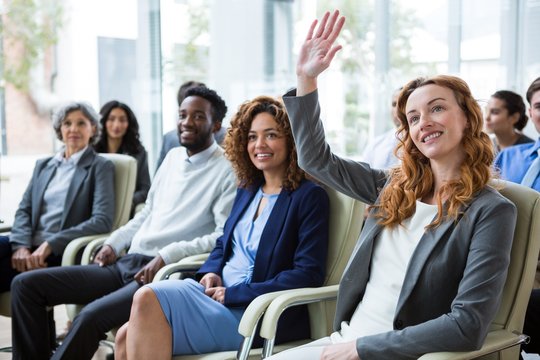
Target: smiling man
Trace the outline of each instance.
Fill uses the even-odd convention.
[[[121,325],[128,320],[134,292],[143,284],[151,282],[157,271],[166,264],[175,262],[186,256],[212,251],[217,238],[221,235],[235,195],[236,181],[229,161],[224,157],[224,153],[214,140],[214,133],[219,130],[227,109],[225,103],[214,91],[204,87],[197,87],[189,90],[179,109],[178,134],[182,147],[172,149],[167,155],[152,184],[145,207],[127,224],[111,234],[95,258],[95,265],[62,267],[45,271],[31,271],[15,278],[12,288],[12,311],[13,359],[48,359],[54,350],[46,339],[47,320],[46,307],[66,303],[87,304],[75,319],[64,341],[52,355],[52,359],[90,359],[108,330]],[[121,252],[129,248],[127,255],[120,257]]]

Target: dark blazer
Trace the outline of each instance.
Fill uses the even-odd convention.
[[[67,193],[61,225],[61,229],[49,243],[55,255],[61,255],[69,242],[75,238],[83,236],[111,232],[115,206],[114,181],[114,165],[111,161],[99,156],[90,146],[83,154],[78,163]],[[56,170],[53,159],[49,158],[37,160],[32,177],[16,212],[10,236],[13,251],[20,247],[32,247],[31,243],[33,234],[37,228],[44,194]]]
[[[516,219],[516,207],[494,189],[487,187],[477,194],[462,210],[461,216],[455,221],[451,219],[432,229],[426,230],[412,256],[408,266],[394,316],[393,330],[383,333],[357,339],[356,344],[360,359],[415,359],[428,352],[449,351],[466,351],[479,348],[485,339],[491,322],[499,306],[506,277]],[[316,91],[303,97],[294,97],[288,93],[284,98],[296,143],[300,166],[318,179],[341,192],[369,204],[377,203],[380,191],[386,184],[388,173],[370,168],[368,164],[341,158],[333,154],[325,141]],[[337,331],[341,328],[341,322],[350,320],[364,294],[369,277],[372,253],[379,234],[383,228],[373,216],[368,216],[357,244],[350,259],[340,284],[334,326]]]
[[[224,305],[232,307],[246,307],[255,297],[269,292],[302,287],[314,287],[322,285],[325,276],[328,240],[329,203],[327,194],[324,189],[310,181],[304,180],[296,191],[282,190],[275,204],[261,237],[255,260],[253,273],[251,282],[235,285],[226,289]],[[234,228],[253,198],[258,188],[256,185],[250,189],[239,189],[230,215],[224,227],[224,234],[216,241],[216,246],[197,274],[198,279],[210,272],[222,275],[222,270],[232,253],[232,238]],[[284,314],[278,326],[283,331],[278,331],[278,341],[309,337],[309,321],[306,308],[294,308]]]

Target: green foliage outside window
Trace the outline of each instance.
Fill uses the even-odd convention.
[[[6,0],[4,4],[4,15],[0,25],[4,49],[2,62],[4,67],[3,77],[5,81],[12,84],[19,90],[23,92],[28,92],[31,82],[32,70],[43,59],[45,52],[58,42],[58,32],[62,25],[63,11],[62,2],[58,0]],[[6,48],[15,49],[16,55],[6,59],[5,52]]]
[[[338,55],[340,67],[345,79],[345,110],[343,124],[345,137],[344,149],[347,155],[357,155],[362,152],[360,139],[366,139],[369,128],[369,105],[366,101],[368,90],[372,76],[375,72],[375,9],[374,0],[320,0],[318,4],[319,13],[334,9],[339,9],[341,14],[346,15],[346,24],[338,41],[344,46]],[[401,7],[397,1],[390,1],[390,42],[389,46],[391,71],[397,74],[408,74],[416,66],[411,60],[412,48],[409,41],[412,33],[417,26],[418,21],[412,13]]]

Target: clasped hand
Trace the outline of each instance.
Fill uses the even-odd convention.
[[[206,273],[200,281],[200,284],[204,285],[206,295],[219,302],[222,304],[224,303],[225,295],[226,288],[222,286],[222,280],[220,276],[214,273]]]
[[[52,252],[52,250],[48,242],[43,242],[33,253],[27,248],[20,248],[16,250],[13,254],[11,258],[11,264],[14,269],[20,272],[47,267],[47,262],[45,261]]]

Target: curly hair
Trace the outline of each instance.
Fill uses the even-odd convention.
[[[94,109],[89,103],[80,101],[81,102],[70,102],[63,105],[58,108],[54,112],[52,116],[52,120],[53,128],[57,137],[61,141],[63,141],[61,130],[62,123],[68,115],[72,112],[77,111],[81,111],[84,116],[89,120],[91,124],[95,129],[93,136],[89,140],[89,144],[94,144],[100,135],[101,128],[99,121],[99,116]]]
[[[108,152],[108,146],[107,139],[108,135],[106,127],[106,123],[112,110],[118,108],[124,111],[128,120],[128,127],[126,132],[122,139],[122,143],[119,149],[119,153],[126,153],[130,155],[138,154],[144,148],[140,140],[139,129],[139,125],[135,114],[127,104],[114,100],[112,100],[104,104],[100,110],[101,119],[99,120],[102,127],[102,135],[94,147],[97,152],[106,153]]]
[[[429,159],[421,153],[412,140],[406,116],[406,106],[409,96],[418,88],[431,84],[437,85],[452,90],[459,106],[465,114],[469,126],[464,131],[462,143],[465,154],[464,160],[460,167],[460,178],[446,182],[435,195],[438,208],[438,215],[428,228],[439,226],[447,217],[456,220],[460,214],[460,209],[471,200],[476,193],[485,187],[493,176],[492,164],[494,157],[492,143],[488,135],[482,131],[483,127],[483,117],[480,107],[472,95],[466,82],[459,78],[452,76],[441,75],[430,78],[420,78],[410,81],[401,91],[398,101],[398,115],[401,123],[398,132],[399,141],[395,151],[401,159],[401,166],[391,169],[389,182],[382,191],[379,203],[372,207],[376,209],[374,217],[378,218],[381,225],[394,226],[413,215],[416,209],[416,200],[428,195],[433,191],[434,178]],[[442,199],[447,199],[447,214],[443,210]]]
[[[519,116],[518,121],[514,124],[514,128],[518,130],[522,130],[526,125],[528,120],[528,116],[526,114],[526,107],[522,97],[518,94],[512,91],[506,90],[500,90],[492,94],[491,97],[504,101],[509,117],[510,116],[518,112]]]
[[[252,100],[242,104],[232,119],[224,141],[224,145],[225,152],[232,164],[238,178],[240,187],[246,188],[254,184],[263,180],[263,172],[255,167],[247,151],[248,137],[253,119],[260,113],[267,113],[272,115],[278,126],[278,130],[285,136],[287,142],[288,152],[288,164],[283,181],[283,188],[294,190],[300,185],[301,181],[305,178],[305,174],[303,170],[299,168],[296,149],[290,126],[289,119],[282,102],[274,98],[266,96],[259,96]]]

